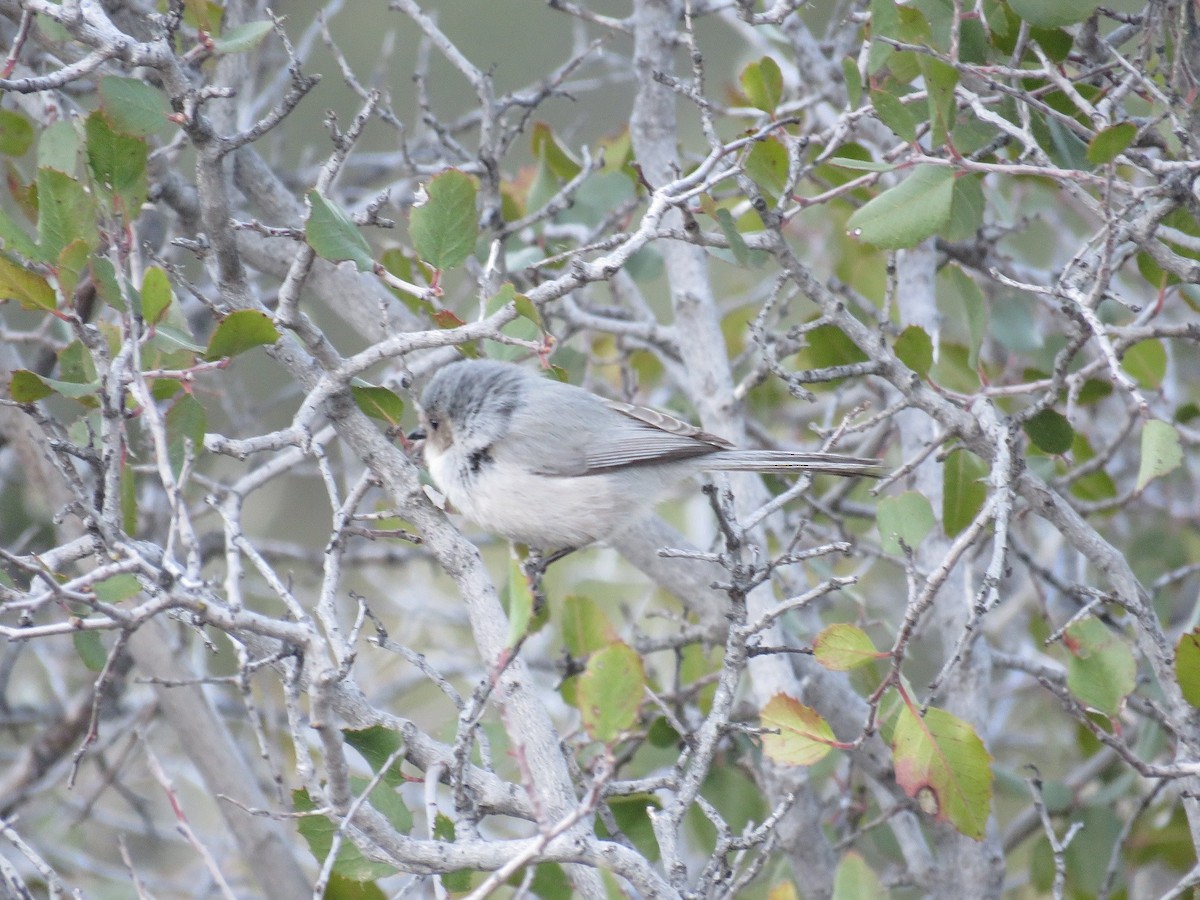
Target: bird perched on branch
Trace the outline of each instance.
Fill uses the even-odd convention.
[[[823,452],[737,449],[728,441],[661,412],[600,397],[584,389],[537,375],[513,363],[483,360],[460,360],[441,368],[422,392],[420,428],[409,437],[424,440],[424,455],[431,476],[456,509],[478,525],[494,534],[544,550],[574,548],[605,539],[635,522],[677,482],[703,471],[820,472],[845,476],[878,475],[878,460]]]

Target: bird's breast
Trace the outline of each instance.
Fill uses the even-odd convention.
[[[506,538],[544,549],[580,547],[605,538],[637,516],[640,508],[653,503],[655,491],[629,490],[630,485],[617,474],[600,474],[585,476],[548,476],[531,471],[519,462],[488,457],[483,464],[475,466],[472,453],[459,460],[449,453],[427,461],[431,475],[456,509],[483,529]]]

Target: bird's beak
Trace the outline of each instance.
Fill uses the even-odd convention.
[[[407,453],[420,464],[424,464],[427,433],[423,426],[418,426],[406,435]]]

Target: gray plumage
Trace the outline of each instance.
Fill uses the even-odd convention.
[[[580,546],[606,538],[637,520],[674,483],[702,471],[818,471],[842,475],[877,475],[877,460],[828,453],[737,449],[727,441],[659,411],[604,399],[576,386],[541,377],[513,363],[466,359],[441,368],[425,387],[421,400],[426,462],[435,481],[457,509],[490,532],[544,549]]]

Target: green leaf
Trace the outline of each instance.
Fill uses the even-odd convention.
[[[563,604],[560,626],[564,643],[568,651],[573,657],[581,659],[596,651],[617,641],[618,635],[602,606],[588,596],[573,595],[566,598]]]
[[[882,656],[866,633],[856,626],[845,623],[836,623],[823,629],[813,641],[813,649],[815,660],[825,668],[835,671],[847,671],[872,662]]]
[[[712,211],[721,231],[729,243],[731,251],[738,264],[746,268],[756,268],[762,266],[768,256],[765,251],[750,248],[746,243],[733,218],[732,213],[726,208],[720,207]]]
[[[75,340],[62,349],[58,355],[59,372],[64,382],[82,385],[98,386],[98,374],[90,350],[79,340]]]
[[[1021,18],[1032,26],[1040,28],[1054,28],[1072,25],[1083,21],[1091,16],[1099,5],[1099,0],[1009,0],[1009,6]]]
[[[54,393],[84,402],[88,406],[95,406],[94,396],[100,386],[98,380],[82,383],[53,379],[35,374],[27,370],[16,370],[10,383],[10,393],[16,402],[32,402]]]
[[[84,241],[77,239],[72,241],[59,253],[56,270],[59,296],[73,300],[76,289],[80,281],[89,270],[92,263],[91,250]]]
[[[972,16],[969,23],[964,20],[960,24],[960,58],[962,62],[979,65],[987,63],[992,56],[993,48],[981,15]],[[950,34],[955,18],[951,11],[940,18],[946,25],[944,43],[939,35],[940,47],[950,50]],[[977,147],[971,147],[969,151],[963,151],[963,145],[959,145],[960,152],[973,152]]]
[[[358,228],[341,208],[315,190],[310,190],[307,195],[311,210],[305,228],[306,240],[315,252],[323,258],[335,262],[350,260],[354,262],[358,271],[371,271],[374,267],[374,261],[369,245]]]
[[[836,872],[832,900],[861,900],[886,898],[888,894],[879,878],[860,854],[852,850],[845,853],[838,865]]]
[[[99,451],[100,447],[101,421],[103,416],[98,412],[89,412],[88,414],[78,417],[67,429],[67,437],[79,450],[86,450]]]
[[[597,143],[604,156],[603,171],[613,173],[620,173],[632,181],[636,181],[636,177],[629,165],[633,159],[632,148],[632,140],[628,125],[624,125],[619,132],[600,139]]]
[[[512,301],[515,309],[519,316],[528,320],[538,327],[539,330],[544,328],[543,321],[540,313],[531,299],[527,296],[520,293],[516,293],[514,287],[514,293],[512,297]]]
[[[94,380],[87,382],[77,382],[52,379],[43,377],[42,381],[50,387],[57,393],[69,398],[78,400],[89,406],[96,405],[95,395],[99,389],[99,380]]]
[[[348,837],[343,836],[333,867],[334,871],[341,876],[357,882],[364,882],[394,874],[394,867],[367,859]],[[334,836],[339,827],[325,815],[311,815],[297,818],[297,830],[306,841],[318,864],[323,863],[332,849]],[[317,808],[304,788],[292,792],[293,807],[297,813],[312,812]],[[380,784],[373,793],[390,789]]]
[[[98,375],[94,360],[89,349],[79,340],[74,340],[58,353],[58,366],[63,381],[78,384],[98,384]]]
[[[808,353],[810,361],[815,368],[825,368],[852,364],[866,361],[869,357],[841,329],[834,325],[826,325],[813,329],[808,335],[809,349]]]
[[[933,343],[927,332],[921,327],[914,325],[909,325],[897,338],[894,345],[894,351],[903,363],[923,377],[927,377],[933,362]]]
[[[902,704],[893,735],[893,752],[897,782],[925,813],[940,821],[947,821],[963,834],[977,840],[983,837],[990,809],[993,777],[990,765],[991,758],[978,736],[969,724],[946,711],[930,707],[923,718],[916,715],[911,705]]]
[[[1176,677],[1185,700],[1194,707],[1200,707],[1200,627],[1180,636],[1175,649],[1175,663]]]
[[[789,164],[787,148],[777,138],[769,137],[754,144],[745,158],[744,167],[746,173],[767,197],[770,203],[775,204],[787,186]]]
[[[894,0],[870,0],[870,20],[871,44],[868,59],[868,75],[875,75],[895,52],[891,46],[878,38],[884,37],[898,38],[900,29],[900,17]]]
[[[1092,167],[1086,157],[1086,146],[1078,135],[1056,118],[1051,118],[1040,113],[1036,113],[1031,117],[1030,126],[1035,137],[1054,163],[1062,168],[1078,170],[1090,170]]]
[[[34,133],[32,125],[27,116],[20,112],[6,109],[0,109],[0,154],[17,157],[24,155],[33,143]]]
[[[863,87],[861,74],[856,60],[851,56],[844,57],[841,64],[843,73],[844,82],[849,100],[849,105],[851,109],[857,108],[861,100]]]
[[[238,310],[228,315],[220,322],[210,338],[205,354],[206,360],[213,360],[235,356],[256,346],[273,344],[280,339],[280,334],[272,322],[269,316],[256,310]]]
[[[1063,638],[1064,645],[1071,655],[1068,664],[1067,685],[1073,695],[1084,705],[1112,717],[1120,712],[1125,700],[1136,685],[1136,661],[1128,644],[1117,634],[1096,618],[1090,616],[1069,626]]]
[[[83,402],[85,406],[95,406],[95,399],[96,391],[100,390],[100,379],[95,378],[87,382],[69,382],[52,378],[41,378],[58,394]]]
[[[462,893],[470,889],[471,879],[471,871],[464,869],[441,874],[442,885],[447,892]],[[436,840],[452,843],[456,840],[454,822],[443,813],[438,812],[435,817],[433,835]]]
[[[512,896],[516,897],[525,896],[536,898],[566,898],[572,895],[572,884],[562,866],[556,863],[542,863],[535,866],[533,878],[526,884],[526,871],[517,871],[509,878],[507,884],[517,890]],[[622,825],[621,830],[627,837],[631,833]],[[646,817],[644,806],[641,814]],[[613,800],[608,800],[610,808]],[[465,889],[470,890],[470,883]]]
[[[663,808],[662,802],[654,793],[640,793],[608,796],[606,802],[621,833],[629,839],[646,860],[655,863],[660,860],[661,855],[650,814]],[[577,896],[568,890],[556,893],[539,895],[549,900]],[[597,833],[607,837],[607,830],[602,830],[601,822],[597,821]]]
[[[393,427],[399,425],[404,409],[404,402],[399,396],[387,388],[380,386],[351,384],[351,393],[356,404],[367,416],[385,421]]]
[[[88,116],[85,124],[86,138],[86,150],[89,168],[96,182],[110,191],[128,221],[136,219],[147,196],[148,184],[147,164],[148,146],[144,139],[114,131],[104,111],[96,110]]]
[[[836,738],[830,726],[816,711],[785,694],[779,693],[771,698],[763,708],[760,715],[762,727],[766,729],[778,729],[780,734],[762,734],[763,753],[775,762],[787,765],[812,765],[827,756]]]
[[[171,378],[154,378],[151,389],[151,396],[156,402],[160,402],[170,400],[184,388],[184,384],[177,379]]]
[[[1170,424],[1157,419],[1153,419],[1146,422],[1143,428],[1141,443],[1141,459],[1136,484],[1136,490],[1140,491],[1153,479],[1170,473],[1181,465],[1183,457],[1178,431]]]
[[[142,315],[145,322],[150,325],[157,325],[164,319],[174,298],[172,289],[168,278],[164,270],[157,266],[150,266],[145,271],[141,291]]]
[[[983,11],[987,27],[998,49],[1005,54],[1009,54],[1013,52],[1016,34],[1020,26],[1019,19],[1004,0],[984,0]]]
[[[425,188],[429,199],[411,211],[410,231],[415,251],[422,259],[439,270],[451,269],[463,263],[473,252],[478,232],[478,214],[476,208],[476,186],[472,178],[459,170],[449,169],[434,177]]]
[[[565,223],[585,225],[591,228],[602,227],[614,210],[634,200],[637,195],[637,186],[625,172],[600,171],[592,173],[579,184],[568,207],[559,211],[556,220]],[[541,259],[546,248],[539,250],[523,242],[520,249],[515,248],[518,254],[532,254],[532,258]],[[560,262],[555,268],[563,266]],[[509,265],[510,270],[516,267]]]
[[[186,456],[188,442],[190,444],[193,458],[203,451],[204,436],[207,430],[207,415],[205,409],[191,393],[184,393],[169,409],[165,418],[168,443],[168,455],[172,470],[177,475],[181,472]]]
[[[106,76],[100,80],[99,91],[101,106],[116,129],[126,134],[137,136],[147,136],[173,124],[167,118],[171,113],[170,105],[163,93],[143,80],[113,76]]]
[[[1180,283],[1180,278],[1173,273],[1168,272],[1161,268],[1147,252],[1139,252],[1136,258],[1137,268],[1144,280],[1156,290],[1161,291],[1166,287]]]
[[[59,120],[43,130],[36,145],[37,169],[50,169],[72,176],[76,175],[82,148],[82,138],[78,120],[72,118]]]
[[[261,20],[242,24],[230,29],[214,40],[213,45],[216,52],[222,54],[230,54],[249,51],[256,48],[273,28],[273,23],[268,20]]]
[[[0,302],[11,299],[17,300],[25,310],[55,310],[57,306],[57,299],[55,291],[43,277],[9,259],[5,255],[0,255]]]
[[[136,596],[141,592],[142,588],[136,576],[130,573],[123,573],[109,577],[93,585],[93,591],[98,600],[108,603],[118,603]]]
[[[991,145],[997,134],[995,126],[971,116],[961,116],[956,120],[951,137],[956,150],[963,156],[973,158],[978,153],[984,153],[983,159],[991,161],[995,158],[991,151],[995,149]],[[960,174],[959,181],[982,181],[983,176],[977,173],[972,175]]]
[[[532,150],[535,158],[545,163],[550,173],[562,181],[568,181],[578,175],[582,168],[580,164],[558,140],[549,124],[541,121],[534,123],[531,134]]]
[[[452,843],[456,840],[456,830],[453,820],[448,817],[444,813],[438,812],[435,817],[433,832],[433,836],[435,840]]]
[[[198,354],[203,353],[205,348],[194,341],[190,333],[184,329],[187,320],[182,321],[182,327],[177,327],[172,322],[172,316],[169,312],[167,320],[159,325],[155,330],[154,336],[151,340],[156,348],[164,352],[171,352],[183,350]]]
[[[510,555],[507,586],[509,629],[505,646],[512,648],[528,633],[533,614],[535,599],[527,576],[514,548]]]
[[[902,140],[909,143],[915,141],[918,121],[916,113],[893,92],[882,89],[871,89],[870,94],[871,103],[881,122],[890,129]]]
[[[946,316],[961,324],[968,336],[967,366],[972,369],[977,368],[980,349],[988,331],[988,307],[982,291],[972,277],[957,265],[947,265],[942,271],[945,286],[949,289],[944,293],[939,289],[939,307],[944,304]],[[960,182],[974,179],[959,179]],[[956,197],[959,190],[956,184]]]
[[[929,501],[921,492],[907,491],[897,496],[881,498],[877,506],[877,523],[881,538],[881,547],[885,553],[902,554],[901,540],[909,549],[916,549],[934,525],[934,515]]]
[[[84,241],[90,247],[94,247],[98,237],[96,223],[94,199],[76,178],[64,172],[48,168],[38,170],[37,180],[39,217],[38,221],[39,251],[46,259],[55,259],[68,244],[77,239]]]
[[[1040,28],[1034,27],[1029,30],[1029,37],[1040,45],[1046,55],[1053,63],[1061,65],[1067,60],[1074,45],[1074,36],[1068,31],[1061,28]],[[1093,86],[1081,81],[1075,86],[1084,96]],[[1063,104],[1068,115],[1075,114],[1074,104],[1064,99]],[[1098,94],[1092,94],[1092,101],[1099,99]]]
[[[752,106],[769,114],[775,111],[782,96],[783,80],[781,71],[777,63],[770,57],[764,57],[760,60],[749,64],[743,69],[740,78],[742,90]]]
[[[1101,165],[1113,161],[1117,156],[1131,145],[1137,134],[1138,128],[1133,122],[1122,122],[1102,130],[1089,142],[1086,154],[1088,161],[1095,165]]]
[[[96,293],[103,301],[122,313],[126,312],[124,294],[114,264],[105,256],[90,255],[88,259],[88,263]]]
[[[322,900],[388,900],[388,895],[374,881],[360,882],[343,877],[336,872],[331,872],[324,892]],[[214,0],[205,0],[210,3]]]
[[[679,734],[665,717],[658,717],[647,731],[647,739],[652,746],[659,748],[667,748],[678,745],[680,738]]]
[[[949,168],[937,166],[918,166],[909,178],[876,197],[854,213],[847,222],[847,228],[851,235],[883,249],[897,249],[913,247],[935,234],[949,223],[953,198],[954,174]]]
[[[965,241],[973,238],[983,223],[983,215],[986,205],[982,185],[982,176],[969,175],[955,178],[954,183],[950,222],[942,231],[943,236],[949,241]]]
[[[1034,445],[1047,454],[1056,455],[1065,453],[1072,447],[1074,439],[1074,430],[1065,416],[1051,409],[1044,409],[1023,424],[1023,428]]]
[[[9,386],[9,394],[12,400],[19,403],[30,403],[44,398],[53,394],[53,389],[46,385],[40,377],[31,371],[22,369],[13,371]]]
[[[89,671],[96,672],[102,671],[107,660],[107,652],[102,642],[99,631],[93,630],[85,630],[73,632],[73,643],[76,651],[81,660]]]
[[[561,185],[560,181],[553,173],[547,161],[543,158],[539,158],[536,167],[534,176],[528,188],[525,199],[525,208],[530,212],[539,210],[554,198]]]
[[[373,772],[378,773],[392,755],[403,746],[403,739],[397,732],[380,725],[355,730],[344,729],[342,733],[345,740],[351,746],[367,761]],[[381,782],[394,788],[407,784],[401,769],[400,763],[404,760],[402,754],[393,761],[392,765],[382,777]]]
[[[1102,469],[1097,469],[1073,481],[1071,485],[1071,494],[1086,501],[1096,502],[1115,498],[1117,494],[1117,487],[1111,476]],[[1073,461],[1078,466],[1094,458],[1095,454],[1091,444],[1084,435],[1076,433],[1072,449]]]
[[[12,251],[26,260],[44,262],[49,260],[40,252],[33,238],[28,234],[23,226],[19,224],[0,206],[0,249]]]
[[[868,159],[863,160],[840,156],[835,156],[825,160],[826,164],[846,169],[877,172],[890,172],[896,169],[895,164],[875,161]]]
[[[1166,371],[1168,359],[1166,350],[1161,341],[1152,339],[1135,344],[1124,352],[1121,361],[1121,367],[1143,387],[1157,389],[1161,386]]]
[[[737,223],[733,221],[733,213],[721,206],[713,211],[713,215],[726,240],[730,243],[730,250],[740,266],[748,269],[752,266],[762,265],[763,260],[767,256],[761,251],[753,251],[747,246],[742,234],[738,229]]]
[[[979,480],[988,474],[988,468],[984,461],[968,451],[959,449],[949,455],[944,465],[943,490],[943,530],[948,537],[955,537],[972,522],[986,501],[987,487]]]
[[[929,140],[933,146],[941,146],[945,144],[947,135],[954,125],[956,114],[955,88],[958,83],[958,72],[954,67],[929,55],[918,54],[918,62],[927,91],[927,98],[931,129]]]
[[[694,684],[713,675],[720,670],[723,660],[723,651],[709,651],[697,644],[689,644],[683,648],[682,658],[678,662],[677,678],[680,684]],[[716,683],[709,684],[700,690],[696,698],[696,705],[706,716],[711,709],[711,705],[716,689]]]
[[[623,733],[633,728],[636,723],[646,681],[643,663],[639,655],[625,643],[617,642],[593,653],[579,681],[577,699],[584,728],[593,739],[605,743],[612,743]]]
[[[400,794],[382,779],[370,793],[367,798],[370,806],[383,815],[386,820],[398,833],[405,834],[411,832],[413,825],[413,819],[411,811]],[[370,785],[370,779],[359,776],[353,776],[349,779],[353,794],[361,795]]]

